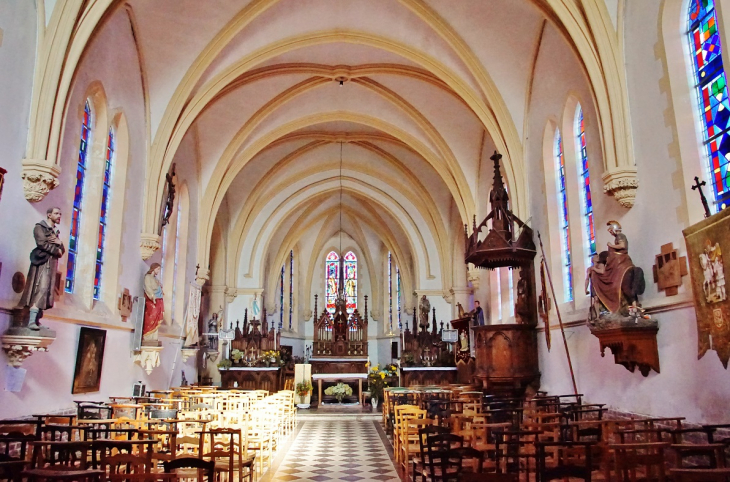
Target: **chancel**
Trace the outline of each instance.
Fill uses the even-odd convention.
[[[730,117],[724,49],[730,38],[726,0],[458,0],[232,0],[206,3],[198,0],[0,0],[0,338],[7,367],[0,371],[0,480],[117,480],[124,478],[186,479],[187,469],[238,480],[549,480],[570,477],[586,480],[728,480],[730,320],[723,253],[730,253]]]

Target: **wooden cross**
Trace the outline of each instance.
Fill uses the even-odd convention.
[[[696,175],[694,179],[696,184],[692,186],[692,190],[698,190],[700,195],[701,199],[705,212],[705,216],[706,218],[711,216],[711,212],[706,198],[702,190],[702,186],[706,185],[705,181],[700,182],[698,177]]]

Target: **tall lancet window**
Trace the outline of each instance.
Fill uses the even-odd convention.
[[[108,133],[106,154],[102,193],[101,207],[99,221],[96,262],[93,296],[95,300],[99,300],[101,289],[101,278],[104,256],[105,238],[107,226],[107,222],[109,199],[111,192],[112,160],[113,162],[115,144],[113,128],[110,128]]]
[[[357,307],[357,256],[351,251],[344,255],[344,272],[345,294],[347,305],[347,310],[350,315]]]
[[[294,258],[293,254],[293,250],[290,250],[289,265],[289,325],[289,329],[291,332],[293,321],[293,276],[294,272],[293,265]]]
[[[727,159],[730,155],[730,103],[728,99],[727,81],[721,54],[721,40],[719,32],[714,0],[690,0],[688,10],[688,36],[695,87],[701,121],[702,139],[705,145],[707,160],[706,164],[707,174],[713,187],[714,204],[712,208],[714,212],[725,208],[730,200],[730,173]]]
[[[326,287],[325,298],[327,311],[333,316],[335,312],[335,301],[337,297],[337,293],[339,281],[339,255],[333,251],[327,255],[325,265]]]
[[[572,275],[572,264],[570,246],[570,233],[568,217],[568,207],[566,191],[565,170],[565,166],[562,142],[560,131],[556,129],[554,143],[557,188],[559,207],[559,215],[563,268],[563,274],[565,301],[573,301]]]
[[[581,183],[581,190],[583,211],[584,244],[588,250],[589,258],[596,254],[596,244],[594,226],[593,210],[590,183],[589,167],[587,154],[583,112],[579,104],[576,113],[576,117],[575,126],[577,147],[580,154],[580,162],[578,165],[578,172]],[[586,266],[590,266],[590,261]]]
[[[77,262],[80,221],[83,200],[85,179],[89,145],[91,135],[92,117],[90,106],[88,101],[85,102],[81,131],[80,143],[73,203],[73,208],[70,226],[70,236],[68,248],[68,254],[67,269],[65,283],[65,291],[73,294],[75,281],[75,270]]]
[[[396,293],[397,291],[397,315],[398,325],[399,331],[402,330],[401,306],[401,277],[398,265],[396,266],[397,288]]]
[[[280,318],[279,323],[278,330],[281,331],[283,327],[284,315],[284,292],[285,270],[284,264],[281,269],[279,286],[280,284]]]

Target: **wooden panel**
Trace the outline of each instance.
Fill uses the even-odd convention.
[[[271,392],[275,392],[279,390],[279,381],[281,369],[276,370],[221,370],[221,379],[223,388],[234,388],[234,382],[238,382],[237,388],[247,390],[267,390]]]
[[[524,394],[526,388],[530,385],[536,390],[539,386],[540,377],[537,354],[537,338],[534,326],[522,324],[502,324],[474,327],[476,346],[476,369],[475,378],[480,381],[487,392],[520,396]]]
[[[319,361],[315,359],[311,359],[310,362],[312,366],[312,374],[346,373],[367,373],[366,361]]]
[[[418,385],[431,385],[444,386],[457,383],[457,370],[451,370],[447,371],[439,370],[429,370],[425,367],[424,369],[406,370],[401,370],[401,384],[405,387],[410,387]]]

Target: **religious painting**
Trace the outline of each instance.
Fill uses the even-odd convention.
[[[683,231],[685,238],[690,266],[690,274],[697,317],[698,333],[698,358],[703,357],[708,350],[715,350],[726,369],[730,358],[730,301],[727,296],[725,284],[725,271],[722,253],[730,251],[730,210],[724,210],[688,228]]]
[[[99,392],[105,344],[106,330],[95,329],[83,327],[80,330],[79,339],[73,383],[72,394]]]

